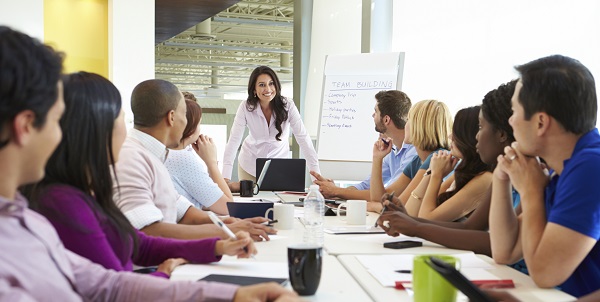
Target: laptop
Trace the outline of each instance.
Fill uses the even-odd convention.
[[[306,159],[273,158],[256,158],[256,175],[259,175],[257,182],[260,191],[290,191],[305,192]]]

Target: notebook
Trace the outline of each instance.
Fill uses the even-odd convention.
[[[275,282],[281,285],[285,285],[288,280],[284,278],[277,278],[257,277],[247,276],[231,275],[211,274],[197,281],[206,281],[226,283],[234,284],[242,286],[246,286],[251,285],[268,282]]]
[[[260,191],[292,191],[305,192],[306,163],[306,159],[275,158],[256,158],[256,175],[259,175],[257,183]]]

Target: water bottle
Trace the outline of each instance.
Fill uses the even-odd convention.
[[[305,227],[304,236],[304,242],[313,245],[323,246],[324,238],[323,222],[324,218],[324,211],[325,203],[324,198],[319,191],[319,185],[311,185],[309,192],[304,201],[304,223]]]

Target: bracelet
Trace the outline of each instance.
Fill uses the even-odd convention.
[[[414,191],[412,192],[411,192],[410,196],[420,201],[422,200],[422,197],[417,196]]]

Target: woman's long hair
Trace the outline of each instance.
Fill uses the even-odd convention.
[[[133,252],[137,251],[137,235],[134,228],[113,201],[113,182],[110,174],[116,177],[113,169],[115,161],[112,152],[112,137],[115,120],[120,115],[121,105],[121,99],[119,91],[110,81],[99,75],[85,72],[79,72],[63,76],[65,111],[60,123],[63,134],[61,142],[50,158],[46,166],[44,179],[39,183],[27,189],[25,193],[29,196],[32,209],[52,216],[68,225],[72,225],[71,218],[45,207],[38,201],[48,186],[55,184],[65,184],[76,188],[87,194],[85,199],[91,208],[106,216],[108,220],[114,227],[123,241],[133,243]]]
[[[281,84],[275,72],[270,68],[266,66],[259,66],[252,71],[248,84],[247,111],[254,111],[258,107],[259,99],[255,93],[256,82],[259,76],[263,74],[269,75],[273,80],[276,90],[276,95],[270,103],[269,105],[275,114],[275,126],[278,131],[276,136],[276,140],[281,141],[280,135],[281,137],[282,131],[281,124],[288,119],[288,113],[286,109],[286,104],[281,94]]]
[[[476,147],[477,142],[476,137],[478,130],[478,121],[480,106],[475,106],[462,109],[457,113],[454,120],[452,136],[453,138],[453,143],[463,156],[461,161],[456,168],[454,173],[455,181],[455,189],[451,191],[440,194],[437,199],[438,206],[449,199],[466,185],[470,181],[476,176],[487,171],[491,171],[491,167],[483,162],[477,152]]]

